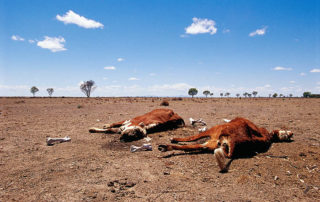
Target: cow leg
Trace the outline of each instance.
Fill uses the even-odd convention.
[[[120,131],[121,132],[119,128],[110,128],[104,129],[94,128],[95,127],[89,129],[90,134],[91,133],[119,133],[120,135]]]
[[[181,145],[174,145],[170,144],[166,145],[159,145],[158,148],[159,151],[163,152],[175,150],[182,150],[186,151],[199,150],[215,150],[211,148],[208,142],[207,142],[203,144]]]
[[[118,128],[122,126],[125,121],[123,121],[119,122],[110,124],[105,124],[103,127],[103,129],[114,128]]]
[[[198,140],[202,138],[209,137],[210,135],[208,133],[204,132],[205,133],[201,133],[196,135],[183,138],[171,138],[171,143],[185,142],[189,142]]]

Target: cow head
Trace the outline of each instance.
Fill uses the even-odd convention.
[[[121,135],[120,140],[123,141],[131,141],[139,139],[146,137],[146,133],[147,134],[145,127],[144,129],[144,124],[135,125],[131,123],[130,119],[129,121],[124,122],[123,126],[120,127]]]

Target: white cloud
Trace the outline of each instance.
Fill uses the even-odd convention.
[[[313,69],[309,71],[312,73],[320,73],[320,69]]]
[[[320,85],[320,82],[315,83],[318,85]]]
[[[276,71],[290,71],[293,69],[291,68],[284,67],[278,66],[276,67],[274,67],[273,70]]]
[[[124,61],[124,58],[117,58],[117,61],[120,62]]]
[[[131,77],[127,80],[132,81],[134,81],[141,80],[135,77]]]
[[[66,14],[62,16],[58,15],[56,17],[57,20],[64,22],[64,24],[75,24],[81,27],[89,29],[90,28],[102,28],[105,26],[99,22],[93,21],[95,20],[88,19],[83,16],[80,16],[80,15],[76,13],[71,10],[69,10]]]
[[[24,41],[25,39],[17,35],[12,35],[11,38],[12,40],[17,41]]]
[[[297,83],[295,81],[290,81],[289,83],[293,84]]]
[[[250,33],[249,36],[252,37],[258,35],[265,35],[267,28],[266,26],[260,29],[258,29]]]
[[[27,41],[30,43],[34,43],[35,41],[36,40],[31,40],[31,39]]]
[[[214,20],[206,19],[202,19],[194,17],[193,19],[192,17],[193,22],[191,25],[186,28],[185,27],[186,34],[200,34],[209,33],[212,35],[216,33],[217,32],[217,28],[215,27],[215,23],[216,24]]]
[[[300,72],[300,76],[306,76],[306,74],[302,72],[301,74]]]
[[[158,92],[174,90],[179,91],[186,91],[191,88],[194,87],[190,85],[185,83],[177,83],[175,84],[168,84],[158,85],[154,85],[148,88],[148,91],[154,92]]]
[[[45,39],[42,41],[38,41],[36,45],[42,48],[51,50],[53,52],[63,51],[68,50],[64,47],[65,39],[62,37],[51,37],[45,36]]]
[[[116,67],[112,66],[107,66],[103,68],[106,70],[116,70]]]

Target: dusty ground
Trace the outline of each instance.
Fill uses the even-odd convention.
[[[293,143],[274,143],[267,153],[258,154],[254,157],[237,159],[232,162],[229,173],[220,174],[212,153],[178,155],[185,152],[177,152],[172,156],[172,152],[162,153],[157,150],[157,145],[169,142],[169,137],[187,136],[197,133],[197,128],[188,127],[172,131],[150,134],[153,151],[130,153],[129,148],[131,144],[138,145],[144,144],[143,140],[127,143],[120,143],[118,135],[89,134],[88,128],[122,120],[139,115],[159,107],[161,99],[153,98],[0,98],[0,201],[99,201],[103,200],[138,201],[275,201],[320,201],[320,99],[304,99],[300,98],[256,99],[191,99],[183,98],[183,101],[169,99],[170,107],[188,122],[189,117],[202,118],[211,126],[222,123],[224,118],[230,119],[240,116],[246,117],[258,125],[265,127],[269,130],[282,128],[292,130],[295,134]],[[51,146],[46,146],[46,136],[55,137],[71,136],[72,141]],[[168,159],[163,157],[169,154]]]

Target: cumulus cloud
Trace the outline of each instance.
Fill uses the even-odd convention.
[[[37,42],[37,46],[42,47],[40,48],[48,49],[53,52],[56,52],[68,50],[64,47],[65,39],[62,37],[51,37],[45,36],[45,39]]]
[[[309,71],[312,73],[320,73],[320,69],[313,69]]]
[[[106,70],[116,70],[116,67],[114,66],[107,66],[103,68]]]
[[[57,20],[61,21],[65,24],[75,24],[79,26],[87,29],[102,28],[105,26],[99,22],[97,22],[91,19],[87,19],[87,18],[76,13],[71,10],[69,10],[66,14],[62,16],[58,15],[56,17]]]
[[[117,58],[117,61],[120,62],[124,61],[124,58]]]
[[[216,24],[214,20],[206,19],[202,19],[194,17],[195,18],[192,18],[193,23],[189,26],[185,28],[186,35],[187,34],[193,34],[193,35],[197,34],[201,34],[208,33],[212,35],[217,33],[217,29],[215,26]]]
[[[12,35],[11,38],[12,40],[17,41],[24,41],[25,39],[17,35]]]
[[[302,72],[301,74],[300,72],[300,76],[306,76],[306,74]]]
[[[252,37],[258,35],[265,35],[267,28],[266,26],[260,29],[258,29],[250,33],[249,36]]]
[[[278,66],[277,66],[272,69],[275,71],[290,71],[293,69],[291,68],[284,67]]]
[[[127,80],[132,81],[134,81],[141,80],[135,77],[131,77]]]

